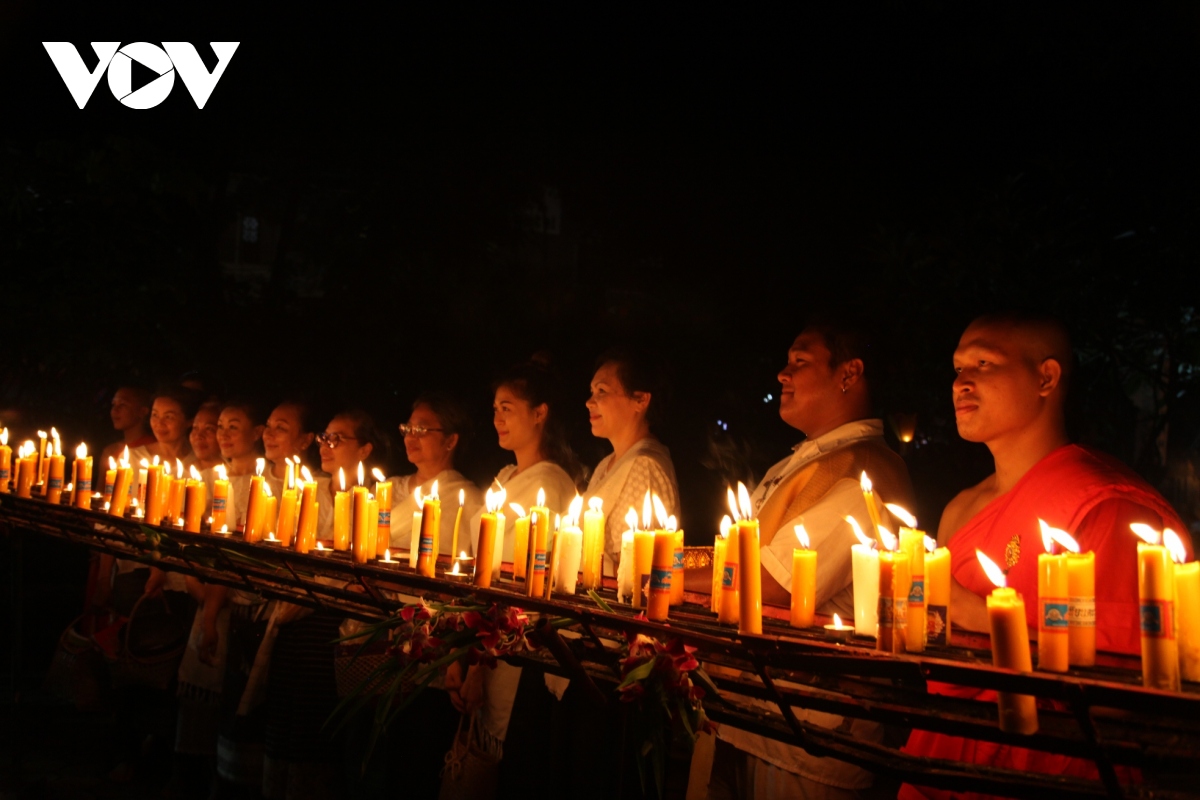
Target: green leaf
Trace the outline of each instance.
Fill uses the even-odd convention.
[[[604,611],[608,613],[615,613],[605,600],[593,589],[589,589],[588,592],[589,597]]]
[[[625,688],[636,682],[646,679],[653,671],[656,661],[652,659],[631,670],[625,677],[619,685],[618,690]]]

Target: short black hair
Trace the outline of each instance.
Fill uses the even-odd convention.
[[[595,361],[595,370],[609,363],[615,367],[618,379],[627,393],[641,392],[651,394],[651,399],[646,414],[647,423],[652,427],[664,420],[669,404],[670,383],[667,377],[665,364],[658,355],[643,347],[619,346],[607,350]]]
[[[878,350],[874,332],[869,324],[849,313],[817,313],[808,319],[804,330],[819,333],[830,353],[830,367],[834,368],[851,360],[857,359],[863,361],[863,375],[875,378],[875,364]]]

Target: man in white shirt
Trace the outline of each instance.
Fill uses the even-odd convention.
[[[792,551],[797,545],[794,527],[802,523],[818,556],[816,604],[819,613],[853,616],[851,548],[857,541],[845,517],[853,516],[869,528],[869,517],[859,481],[864,470],[874,483],[877,498],[912,508],[912,489],[903,461],[884,444],[882,420],[871,418],[871,402],[864,364],[872,355],[869,341],[863,333],[832,319],[809,324],[789,348],[787,364],[777,377],[781,384],[780,415],[788,424],[807,435],[794,451],[770,469],[751,498],[760,524],[763,603],[786,607],[790,604]],[[872,774],[837,759],[816,757],[799,748],[722,724],[719,729],[709,793],[710,800],[751,797],[853,798],[872,784]],[[845,732],[862,740],[881,741],[883,730],[879,724],[793,707],[799,720]]]

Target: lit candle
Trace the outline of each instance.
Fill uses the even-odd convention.
[[[653,621],[667,621],[669,614],[669,608],[672,591],[674,540],[674,532],[666,530],[667,514],[664,506],[657,495],[652,495],[652,501],[659,527],[653,531],[653,541],[647,603],[647,618]]]
[[[727,499],[731,514],[731,523],[725,545],[722,572],[721,606],[718,612],[718,622],[725,624],[739,624],[741,611],[739,561],[740,556],[739,531],[736,521],[740,514],[736,496],[731,489],[727,489]]]
[[[333,549],[339,551],[349,550],[350,544],[350,521],[351,517],[350,496],[345,487],[344,469],[339,467],[338,475],[340,489],[335,492],[334,499],[333,542]]]
[[[506,491],[502,488],[495,492],[489,487],[485,495],[485,511],[481,517],[476,555],[474,585],[486,588],[490,587],[493,577],[493,567],[496,560],[497,544],[498,513],[506,498]]]
[[[298,504],[300,492],[296,485],[296,474],[293,463],[289,460],[282,494],[279,504],[279,514],[276,529],[277,536],[284,547],[291,547],[296,530]]]
[[[739,633],[762,634],[762,607],[759,524],[754,518],[748,491],[740,481],[738,487],[738,502],[742,517],[738,521],[738,533],[740,576],[739,592],[740,596],[740,610]]]
[[[1064,672],[1068,669],[1068,656],[1069,600],[1067,555],[1055,555],[1054,529],[1039,518],[1042,539],[1045,552],[1038,555],[1038,601],[1039,605],[1038,622],[1038,668],[1049,671]]]
[[[569,508],[566,520],[556,539],[555,549],[562,552],[558,559],[558,569],[556,575],[556,590],[565,594],[574,595],[583,551],[583,533],[579,526],[581,516],[583,512],[583,498],[577,494]]]
[[[18,497],[29,499],[32,495],[32,489],[36,476],[37,463],[36,448],[32,441],[28,440],[18,449],[17,478],[16,485]]]
[[[728,515],[724,515],[719,524],[719,531],[714,540],[714,547],[712,565],[712,580],[710,600],[710,612],[719,614],[722,606],[724,569],[727,542],[732,524],[732,518]]]
[[[874,637],[878,636],[878,607],[880,567],[877,540],[866,536],[855,518],[847,515],[846,520],[860,543],[852,545],[852,576],[855,613],[854,622],[855,630],[858,635]]]
[[[384,554],[378,561],[383,564],[390,565],[397,564],[397,562],[391,558],[390,552],[390,548],[385,548]]]
[[[360,461],[358,465],[357,475],[358,480],[351,493],[353,558],[356,563],[366,563],[369,558],[375,556],[374,543],[370,541],[369,532],[369,493],[364,484],[365,480],[364,464]]]
[[[904,508],[896,504],[886,503],[886,507],[892,515],[903,523],[899,530],[900,536],[900,549],[908,554],[911,577],[911,585],[907,602],[906,651],[912,653],[924,652],[927,634],[927,621],[925,601],[925,532],[917,528],[917,519]]]
[[[628,527],[626,531],[622,533],[621,546],[617,568],[617,586],[618,602],[632,601],[634,581],[635,562],[634,555],[634,539],[638,515],[634,508],[630,507],[625,517],[625,521]]]
[[[392,483],[386,479],[382,471],[378,468],[373,468],[372,473],[376,480],[375,497],[378,507],[376,534],[376,550],[377,554],[385,552],[390,548],[391,531],[392,493]]]
[[[927,642],[939,645],[949,644],[951,633],[951,622],[949,612],[949,601],[951,588],[950,551],[946,548],[938,548],[933,537],[925,536],[925,574],[926,594]]]
[[[181,460],[176,458],[176,467],[173,473],[174,479],[170,485],[170,491],[167,509],[171,519],[176,519],[182,515],[185,490],[186,486],[186,477]]]
[[[74,484],[74,505],[79,508],[90,508],[92,488],[93,457],[89,455],[86,443],[81,443],[77,449],[74,470],[75,477]],[[4,485],[2,490],[6,490],[7,479],[0,473],[0,485]],[[3,461],[3,451],[0,449],[0,461]]]
[[[372,495],[368,493],[367,508],[367,537],[361,563],[365,563],[371,558],[377,557],[378,551],[378,530],[379,508],[378,500]]]
[[[817,553],[810,549],[810,540],[802,523],[793,527],[800,547],[793,549],[791,597],[791,615],[790,624],[798,629],[813,626],[815,611],[815,600]]]
[[[227,526],[229,483],[225,465],[219,464],[214,467],[214,474],[213,495],[211,509],[212,520],[210,530],[219,531]]]
[[[111,515],[121,517],[123,516],[129,500],[129,495],[132,483],[132,468],[129,462],[129,451],[126,445],[117,470],[110,510]]]
[[[139,505],[147,509],[146,515],[148,519],[148,504],[146,500],[146,496],[148,485],[148,474],[149,464],[148,460],[143,458],[139,462],[137,490]],[[155,457],[156,464],[159,458]]]
[[[410,536],[409,564],[410,568],[416,569],[419,547],[420,532],[422,527],[423,507],[423,500],[420,486],[417,486],[414,491],[414,498],[416,505],[416,509],[413,514],[413,519]]]
[[[40,430],[37,432],[39,440],[35,465],[35,484],[41,484],[44,488],[44,476],[46,451],[48,440],[48,433]],[[126,447],[126,455],[129,448]]]
[[[654,540],[654,532],[652,526],[652,507],[651,494],[648,489],[644,500],[640,527],[635,531],[634,538],[633,608],[642,608],[646,605],[653,562]]]
[[[555,513],[554,524],[548,535],[547,562],[547,570],[545,574],[544,587],[542,597],[550,600],[552,592],[556,590],[556,585],[562,551],[559,545],[561,516]]]
[[[8,429],[5,427],[0,430],[0,493],[6,494],[10,492],[10,481],[12,478],[12,449],[8,444],[9,434]]]
[[[259,458],[256,462],[256,474],[251,478],[244,530],[244,539],[248,542],[259,542],[265,533],[265,498],[263,492],[264,481],[262,475],[265,465],[265,459]]]
[[[451,554],[459,552],[458,548],[459,532],[463,511],[463,505],[465,501],[465,489],[460,489],[458,496],[458,508],[452,533],[452,541]]]
[[[295,542],[295,550],[300,553],[306,553],[315,547],[319,505],[317,498],[317,492],[318,486],[306,466],[300,469],[303,480],[303,485],[299,511],[298,531]]]
[[[1162,536],[1154,529],[1139,522],[1130,526],[1144,541],[1137,544],[1143,681],[1144,687],[1176,691],[1180,690],[1178,641],[1176,637],[1174,566],[1167,548],[1161,544]]]
[[[207,502],[207,487],[195,465],[191,465],[190,470],[191,474],[185,488],[184,529],[191,532],[200,532],[201,523]]]
[[[863,471],[860,478],[860,485],[871,522],[873,533],[878,537],[878,532],[882,523],[873,490],[873,484],[867,475],[865,471]],[[883,542],[879,541],[877,543],[881,544]]]
[[[277,525],[278,517],[278,497],[274,496],[269,484],[264,481],[263,488],[262,521],[260,530],[270,533],[274,533]]]
[[[671,595],[670,606],[682,606],[684,601],[684,531],[678,528],[678,522],[674,514],[667,517],[666,529],[674,535],[673,547]]]
[[[827,639],[837,642],[844,642],[849,641],[854,630],[853,626],[845,625],[838,614],[834,613],[833,618],[833,622],[824,626],[826,640]]]
[[[159,525],[163,516],[163,494],[162,490],[163,468],[156,457],[154,464],[149,464],[143,459],[142,463],[146,465],[145,472],[145,483],[146,491],[145,514],[146,523],[150,525]]]
[[[550,522],[549,510],[545,506],[545,494],[543,489],[539,488],[536,505],[530,510],[529,533],[529,557],[527,589],[529,596],[541,597],[544,591],[547,565],[547,551],[549,542]]]
[[[582,541],[582,580],[584,590],[593,590],[601,588],[605,521],[602,498],[593,497],[588,500],[588,508],[583,514]]]
[[[1178,643],[1181,678],[1188,681],[1200,681],[1200,562],[1194,561],[1186,564],[1186,550],[1178,535],[1168,528],[1164,533],[1164,544],[1170,552],[1174,566]]]
[[[418,572],[426,577],[434,577],[436,561],[438,553],[437,536],[440,524],[440,500],[438,496],[438,481],[435,480],[430,494],[424,498],[420,531],[417,565]]]
[[[995,563],[980,551],[976,550],[977,558],[989,579],[996,587],[986,600],[991,637],[993,666],[1031,673],[1032,664],[1023,598],[1013,589],[1007,588],[1005,575]],[[998,694],[999,728],[1008,733],[1033,734],[1038,728],[1036,701],[1033,696],[1003,692]]]
[[[106,510],[110,509],[111,500],[115,485],[117,470],[117,462],[115,458],[110,456],[108,460],[108,468],[105,475],[105,481],[103,486],[102,497]]]
[[[49,502],[58,505],[61,501],[65,470],[65,458],[62,452],[60,439],[56,430],[52,428],[53,436],[52,451],[48,458],[46,495]]]
[[[523,507],[516,503],[510,503],[509,506],[516,516],[514,522],[513,534],[514,538],[513,571],[513,580],[524,580],[526,576],[529,530],[529,519]]]
[[[880,541],[884,543],[884,549],[879,552],[879,584],[877,649],[885,652],[904,653],[907,640],[907,602],[911,586],[911,572],[908,554],[900,549],[897,537],[881,526],[878,532]]]

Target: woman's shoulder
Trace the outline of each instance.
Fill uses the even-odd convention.
[[[438,476],[439,488],[439,495],[449,498],[452,492],[455,496],[461,490],[465,492],[466,496],[472,498],[482,498],[482,493],[476,484],[456,470],[451,469],[443,472]]]

